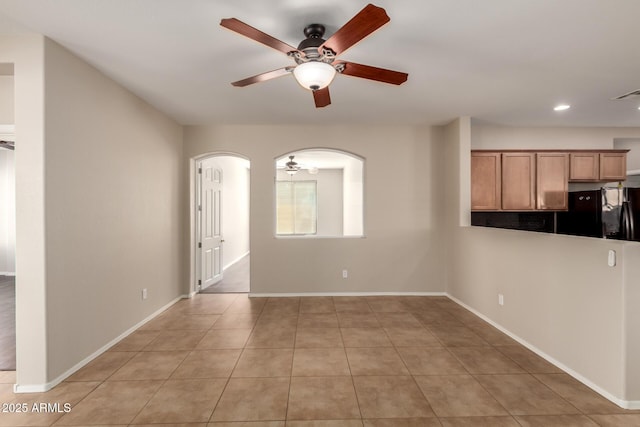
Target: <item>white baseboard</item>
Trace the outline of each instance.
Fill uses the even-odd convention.
[[[330,296],[334,297],[349,296],[447,296],[446,292],[330,292],[286,293],[256,293],[250,292],[248,297],[307,297]]]
[[[14,393],[28,393],[47,392],[93,360],[104,353],[110,348],[164,311],[180,300],[189,297],[186,295],[181,295],[156,311],[135,325],[130,328],[108,343],[69,369],[52,381],[42,384],[14,384]]]
[[[16,275],[16,273],[14,272],[4,272],[0,271],[0,276],[10,276],[15,277]]]
[[[618,398],[572,369],[552,357],[533,345],[508,330],[481,313],[466,304],[450,294],[446,294],[447,297],[461,306],[470,311],[505,334],[547,361],[557,367],[605,398],[620,407],[626,409],[640,409],[640,401],[629,401]]]
[[[229,268],[243,259],[251,253],[248,251],[242,255],[229,263],[225,266],[223,267],[223,271]]]

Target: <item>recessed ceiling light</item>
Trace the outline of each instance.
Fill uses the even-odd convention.
[[[570,107],[570,105],[566,104],[561,104],[554,107],[554,111],[561,111],[568,110]]]

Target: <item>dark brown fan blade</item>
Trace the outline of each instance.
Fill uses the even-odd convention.
[[[316,107],[319,108],[325,107],[331,104],[329,89],[330,88],[326,87],[325,88],[313,91],[313,94]]]
[[[226,28],[256,41],[286,54],[292,51],[297,51],[297,49],[253,27],[235,18],[221,19],[220,25]]]
[[[12,141],[8,141],[0,140],[0,148],[5,148],[10,150],[14,150],[15,148],[14,142]]]
[[[323,47],[329,48],[337,55],[342,53],[355,44],[391,20],[384,9],[370,4],[365,7],[327,40],[319,49],[321,52]]]
[[[399,85],[405,82],[409,74],[401,72],[365,65],[344,61],[340,61],[335,64],[344,64],[344,69],[341,74],[343,74],[392,84]]]
[[[242,80],[231,83],[233,86],[240,87],[244,87],[252,84],[261,82],[280,77],[291,73],[291,72],[294,67],[286,67],[249,77]]]

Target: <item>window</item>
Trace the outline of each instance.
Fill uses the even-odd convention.
[[[317,233],[317,181],[292,181],[277,181],[276,191],[277,229],[277,234],[282,235],[311,235]]]
[[[275,217],[275,232],[277,236],[312,237],[361,237],[363,233],[363,214],[364,200],[363,182],[364,162],[362,158],[349,153],[327,149],[307,149],[285,154],[276,160]],[[287,162],[295,162],[294,170],[287,171]]]

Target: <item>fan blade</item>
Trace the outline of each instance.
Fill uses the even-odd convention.
[[[8,141],[0,140],[0,148],[5,148],[9,150],[14,150],[15,148],[14,142],[12,141]]]
[[[384,9],[370,4],[369,4],[364,8],[320,46],[319,50],[321,53],[323,47],[329,48],[337,55],[342,53],[355,44],[391,20]]]
[[[290,74],[294,67],[286,67],[249,77],[242,80],[231,83],[233,86],[240,87],[244,87],[252,84],[261,82],[280,77],[285,75]]]
[[[399,85],[405,82],[408,77],[407,73],[384,69],[376,67],[345,61],[341,61],[335,64],[344,64],[344,68],[341,74],[392,84]]]
[[[330,88],[326,87],[325,88],[313,91],[314,100],[315,102],[316,108],[320,108],[325,107],[331,104],[329,89]]]
[[[286,54],[293,51],[297,51],[297,49],[253,27],[235,18],[221,19],[220,25],[226,28],[256,41],[274,49],[282,52]]]

